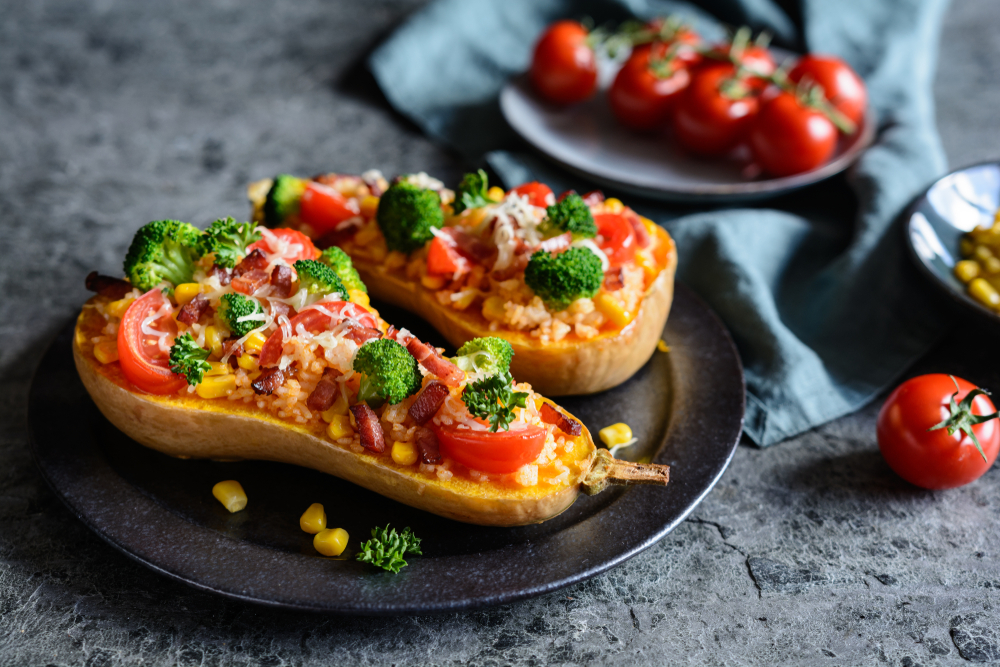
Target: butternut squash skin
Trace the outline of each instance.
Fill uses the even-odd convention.
[[[102,413],[117,428],[140,444],[174,457],[231,460],[249,459],[291,463],[334,475],[402,503],[463,523],[503,527],[540,523],[565,511],[576,499],[597,451],[587,428],[578,439],[587,445],[578,473],[565,484],[553,488],[545,484],[519,489],[455,478],[446,482],[421,476],[414,468],[407,469],[394,465],[388,457],[350,451],[325,439],[317,427],[290,423],[238,403],[181,396],[156,396],[136,391],[121,374],[116,363],[104,366],[79,347],[79,329],[73,345],[74,360],[83,384]]]

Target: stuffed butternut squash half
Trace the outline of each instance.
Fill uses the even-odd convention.
[[[230,219],[218,221],[204,232],[186,223],[167,220],[150,223],[137,232],[125,261],[126,280],[91,274],[86,285],[97,294],[84,305],[74,332],[74,359],[84,385],[103,414],[124,433],[144,445],[176,457],[280,461],[310,467],[345,479],[398,501],[455,520],[484,525],[511,526],[544,521],[564,511],[581,492],[596,493],[610,483],[667,483],[667,467],[615,461],[606,450],[597,450],[587,429],[577,419],[511,376],[512,346],[502,338],[483,337],[467,342],[451,360],[407,332],[387,324],[369,304],[365,286],[345,254],[335,249],[322,255],[306,235],[291,229],[269,230]]]
[[[328,174],[308,180],[285,175],[252,184],[247,191],[254,208],[254,219],[269,228],[292,228],[314,238],[319,247],[338,247],[345,251],[375,298],[406,308],[424,318],[456,347],[480,336],[504,337],[515,350],[512,373],[547,395],[587,394],[605,390],[627,380],[651,357],[659,340],[672,302],[676,251],[668,233],[617,201],[594,191],[583,197],[571,191],[558,198],[543,183],[527,183],[507,192],[488,185],[485,172],[466,175],[455,192],[425,174],[405,175],[390,184],[376,171],[359,176]]]

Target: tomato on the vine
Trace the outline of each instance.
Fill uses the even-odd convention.
[[[666,46],[661,43],[637,47],[618,73],[608,93],[609,104],[616,118],[627,127],[639,130],[653,130],[666,121],[673,105],[680,94],[690,84],[691,74],[681,61],[668,59],[665,53]]]
[[[736,68],[730,64],[717,64],[703,68],[696,72],[691,83],[677,101],[673,116],[673,126],[676,139],[682,147],[694,153],[709,156],[721,155],[727,152],[743,139],[747,126],[756,114],[759,106],[759,100],[744,82],[736,78]]]
[[[750,127],[748,141],[755,160],[765,172],[777,177],[790,175],[815,169],[829,160],[835,150],[839,132],[831,121],[820,111],[805,104],[792,92],[779,92],[765,102]]]
[[[117,345],[121,370],[130,382],[143,391],[153,394],[163,395],[176,393],[187,384],[186,377],[170,371],[169,344],[165,349],[159,343],[163,337],[170,344],[177,332],[177,323],[171,316],[173,308],[160,289],[156,288],[146,293],[134,301],[125,312],[118,330]],[[143,322],[156,314],[160,315],[148,323],[148,329],[158,333],[153,335],[143,330]]]
[[[892,392],[879,412],[877,423],[878,444],[883,456],[891,468],[907,481],[927,489],[945,489],[961,486],[977,479],[992,466],[1000,449],[1000,424],[994,419],[996,412],[994,405],[984,392],[965,380],[944,374],[929,374],[907,380]]]
[[[588,43],[588,30],[577,21],[563,20],[552,24],[543,34],[536,45],[529,73],[529,78],[537,92],[549,101],[559,104],[570,104],[587,99],[595,92],[597,84],[597,60],[593,49]]]
[[[831,56],[824,56],[809,54],[799,59],[788,75],[789,80],[796,83],[806,79],[821,86],[827,99],[834,107],[855,124],[859,123],[863,118],[867,104],[867,92],[864,82],[849,65],[839,58]]]

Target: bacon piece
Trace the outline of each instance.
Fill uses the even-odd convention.
[[[286,377],[286,373],[279,368],[275,366],[260,369],[260,375],[250,384],[256,394],[260,394],[269,395],[284,384]]]
[[[623,271],[621,267],[610,268],[607,272],[606,271],[603,286],[608,291],[616,291],[622,289],[624,286],[624,278]]]
[[[409,416],[419,425],[425,424],[438,411],[450,392],[448,387],[442,383],[436,380],[432,380],[424,388],[411,405],[408,412]]]
[[[210,309],[210,301],[202,294],[198,294],[184,305],[180,310],[176,319],[181,322],[190,325],[198,322],[205,312]]]
[[[414,337],[407,342],[406,346],[411,355],[430,373],[438,377],[448,386],[457,387],[464,378],[464,373],[457,366],[441,357],[435,349],[423,343]]]
[[[490,246],[475,235],[460,227],[444,227],[439,230],[441,234],[448,236],[455,242],[455,246],[465,257],[478,263],[483,264],[495,254],[495,249]]]
[[[234,276],[239,276],[254,270],[264,271],[268,265],[268,261],[264,252],[260,248],[256,248],[247,255],[237,264],[233,270]]]
[[[334,246],[339,246],[355,236],[360,227],[353,225],[349,225],[342,228],[338,228],[325,234],[314,242],[318,249],[325,249]]]
[[[127,281],[120,279],[102,275],[96,271],[92,271],[86,276],[85,283],[86,289],[113,300],[119,300],[132,290],[132,285]]]
[[[267,301],[270,309],[270,313],[275,320],[282,315],[284,315],[290,318],[295,316],[295,311],[289,304],[278,301]]]
[[[328,367],[324,370],[323,376],[309,396],[306,403],[309,409],[315,411],[322,412],[328,409],[332,406],[336,399],[339,388],[337,380],[342,374],[336,369]]]
[[[283,349],[283,330],[279,327],[270,335],[263,345],[259,355],[259,363],[263,366],[271,366],[279,362]]]
[[[631,225],[635,236],[638,247],[646,248],[649,245],[651,238],[646,226],[642,222],[639,216],[633,211],[626,209],[624,215]]]
[[[560,411],[554,408],[548,403],[543,403],[540,410],[540,416],[543,421],[547,423],[556,425],[560,430],[569,435],[576,436],[582,434],[582,425],[577,421],[568,417]]]
[[[422,463],[433,465],[441,463],[442,459],[438,440],[434,432],[429,429],[423,428],[418,428],[415,433],[416,443],[420,451]]]
[[[230,337],[222,343],[223,356],[229,355],[228,358],[228,363],[234,370],[238,368],[238,358],[242,356],[243,350],[242,346],[238,344],[238,339],[234,337]]]
[[[272,294],[280,298],[284,298],[288,297],[291,291],[293,277],[293,273],[291,268],[285,265],[280,264],[275,266],[270,275],[270,284],[272,288]]]
[[[264,270],[253,269],[232,279],[231,285],[234,291],[247,295],[253,294],[269,283],[270,277]]]
[[[382,332],[378,329],[376,329],[362,326],[350,321],[342,334],[343,337],[353,341],[360,346],[369,340],[377,339],[382,337]]]
[[[372,409],[365,403],[359,403],[349,408],[354,416],[359,430],[361,446],[375,453],[381,453],[385,451],[385,437],[378,417]]]
[[[217,278],[222,286],[229,285],[232,279],[232,274],[231,270],[220,266],[217,264],[213,264],[213,266],[209,273],[209,275]]]
[[[593,206],[601,203],[605,201],[605,197],[602,191],[598,190],[594,190],[583,195],[582,200],[589,206]]]
[[[389,339],[395,339],[396,335],[397,335],[398,331],[394,325],[390,324],[387,330],[382,337]]]

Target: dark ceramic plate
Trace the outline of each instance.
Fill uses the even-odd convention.
[[[78,379],[71,356],[71,327],[61,334],[43,358],[30,390],[29,421],[35,460],[54,491],[79,518],[113,546],[151,569],[196,587],[239,599],[280,607],[354,614],[393,614],[467,609],[516,600],[551,591],[603,572],[655,543],[684,519],[717,482],[730,461],[740,435],[744,408],[743,371],[730,337],[715,315],[688,290],[679,285],[664,337],[672,352],[656,354],[629,382],[596,396],[568,398],[561,402],[593,431],[620,420],[629,423],[640,440],[622,458],[648,458],[673,466],[669,487],[619,489],[580,499],[565,513],[540,525],[505,530],[461,524],[404,506],[334,477],[288,465],[263,462],[229,463],[173,459],[132,442],[103,418]],[[411,526],[423,540],[424,555],[409,558],[410,565],[394,576],[353,560],[360,540],[367,539],[372,526]],[[332,525],[343,527],[351,535],[350,548],[340,560],[319,557],[298,525],[299,514],[313,502],[323,502]],[[224,479],[239,479],[250,498],[247,510],[231,515],[210,495],[213,484]],[[386,306],[382,316],[432,342],[437,337],[419,319]]]
[[[978,226],[992,226],[996,212],[1000,205],[1000,163],[990,162],[959,169],[943,177],[930,186],[914,203],[909,210],[905,229],[908,247],[919,267],[947,294],[972,312],[983,316],[1000,325],[1000,315],[971,298],[966,292],[965,285],[953,275],[954,264],[960,259],[959,245],[962,235]]]

